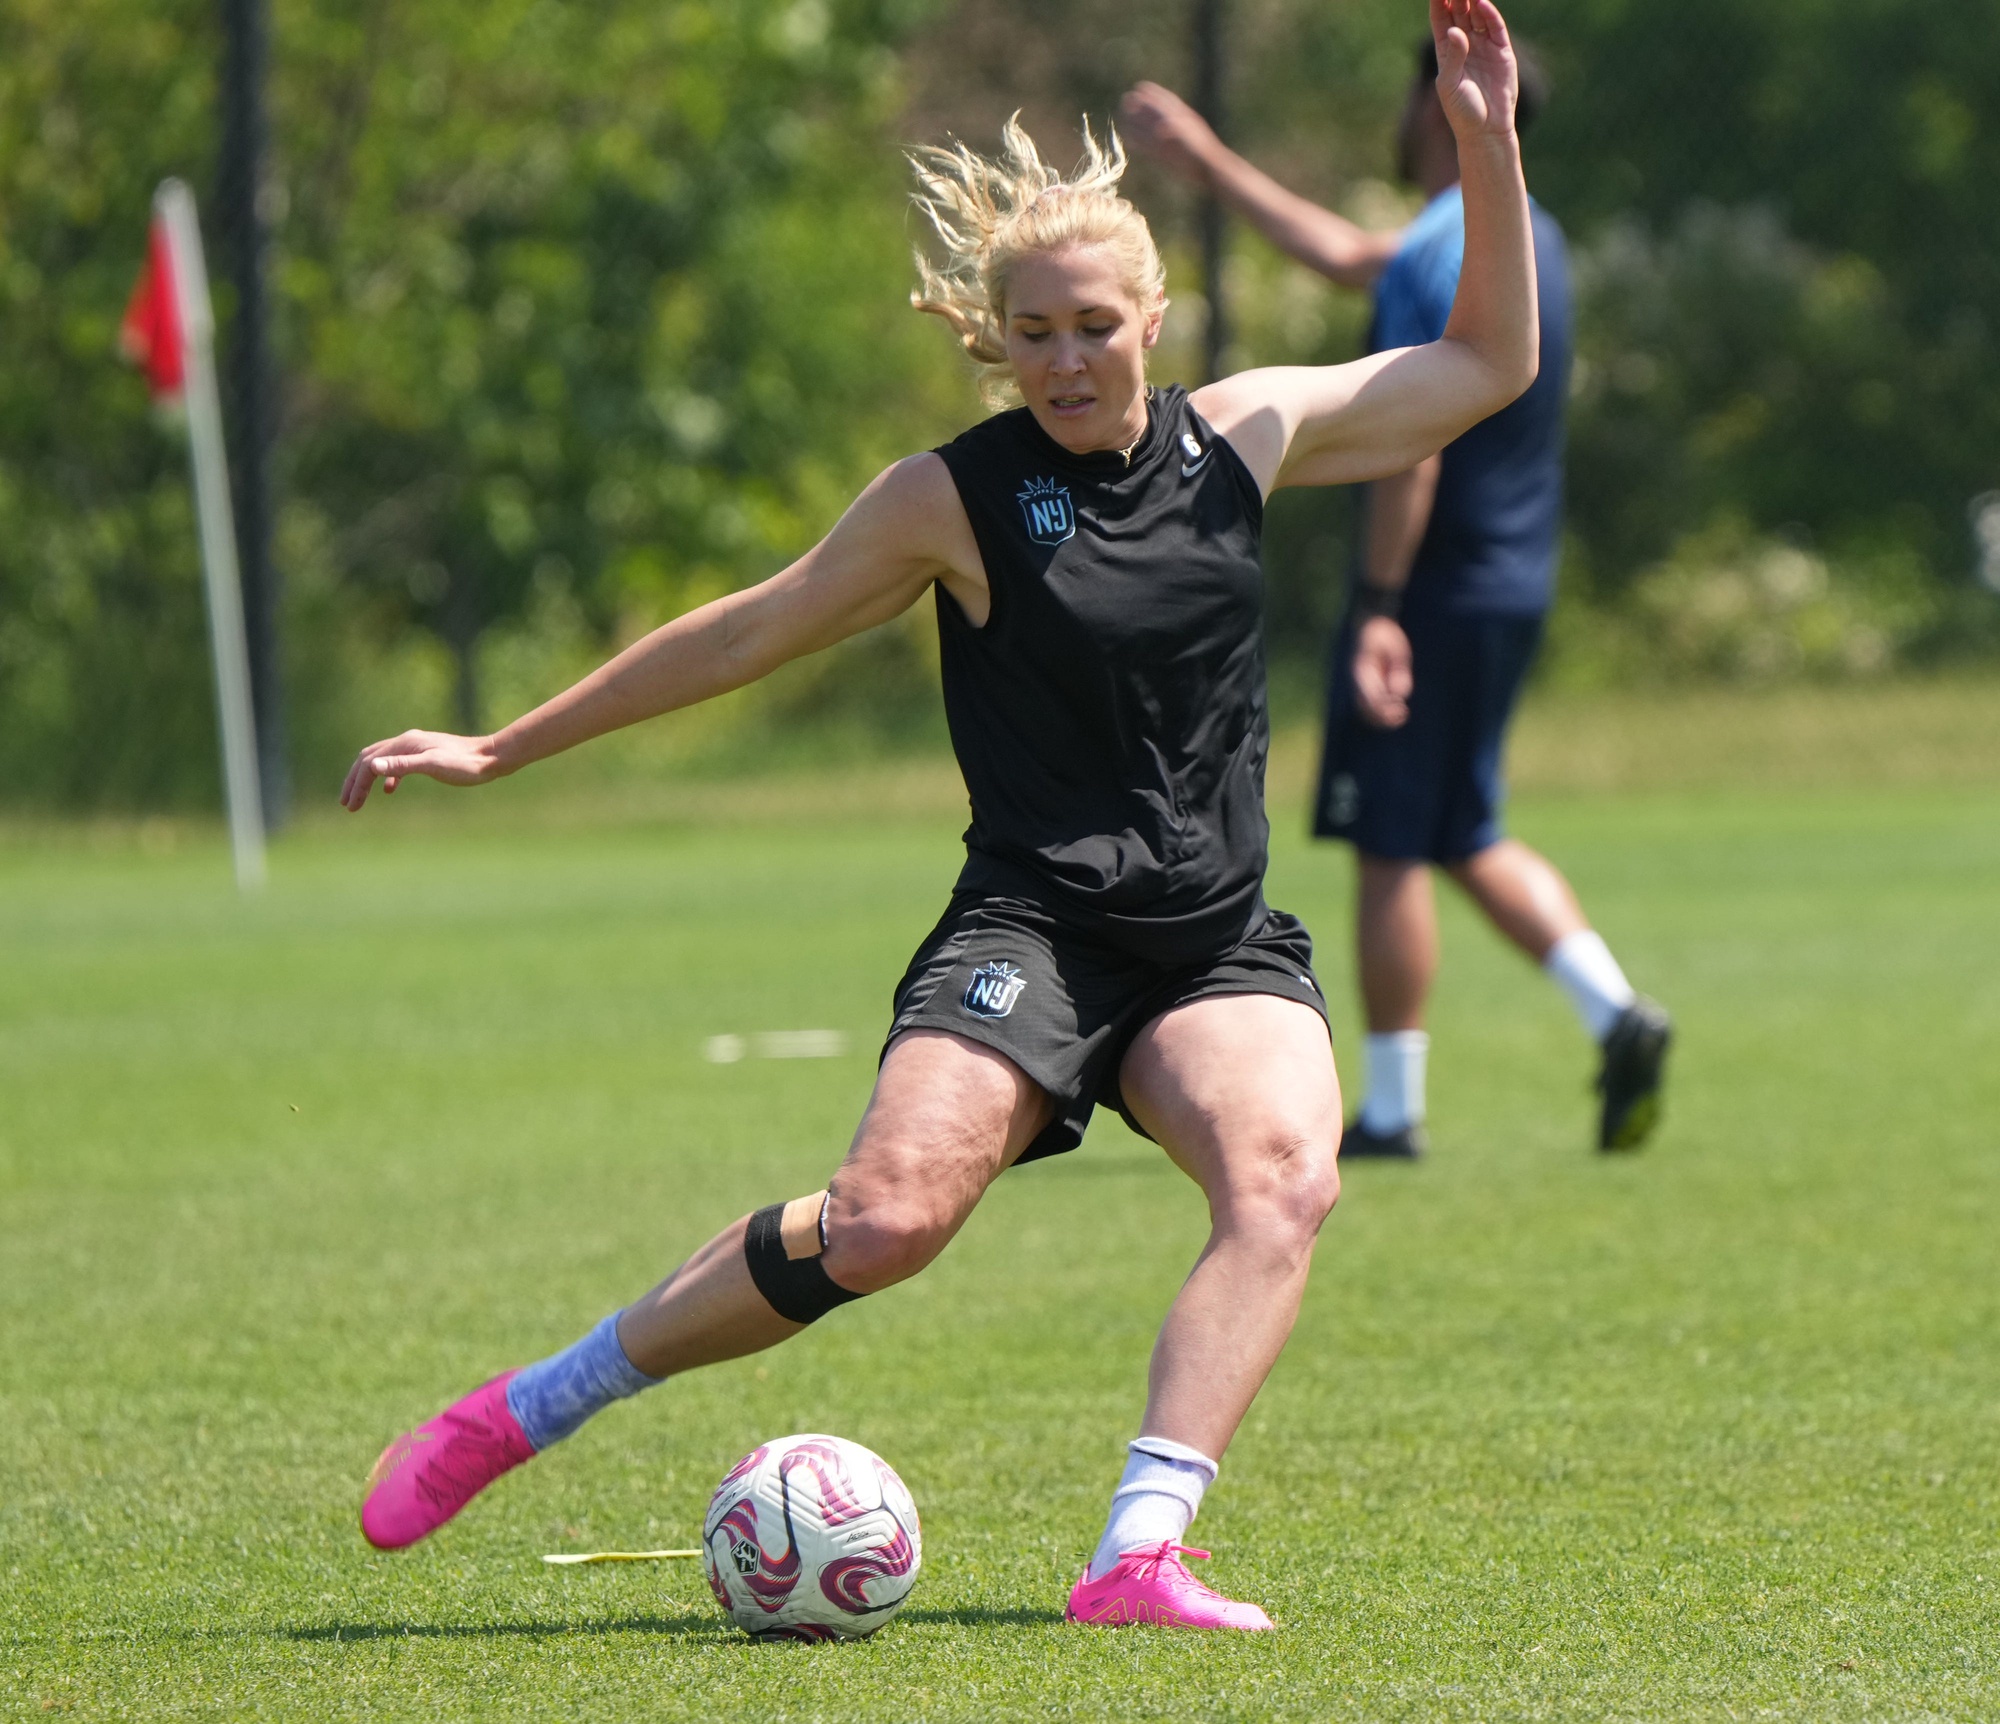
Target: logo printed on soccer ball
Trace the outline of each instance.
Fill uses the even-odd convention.
[[[739,1574],[747,1577],[756,1573],[760,1565],[760,1550],[752,1539],[742,1538],[732,1544],[730,1551],[732,1562]]]
[[[1058,485],[1053,477],[1043,477],[1028,481],[1023,491],[1017,494],[1029,538],[1036,543],[1053,546],[1068,540],[1075,533],[1075,515],[1068,489]]]
[[[1018,968],[1004,961],[991,961],[981,966],[973,973],[963,1000],[964,1009],[974,1015],[991,1019],[1005,1018],[1010,1014],[1025,987],[1025,977]]]

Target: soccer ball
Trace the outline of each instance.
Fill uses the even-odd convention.
[[[869,1449],[840,1437],[805,1433],[764,1443],[733,1467],[715,1491],[703,1527],[704,1564],[711,1589],[726,1615],[753,1637],[811,1640],[866,1637],[890,1621],[913,1588],[921,1560],[921,1532],[915,1503],[895,1471]]]

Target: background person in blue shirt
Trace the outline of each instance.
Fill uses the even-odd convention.
[[[1414,469],[1370,485],[1347,615],[1334,650],[1314,831],[1352,842],[1358,855],[1357,965],[1368,1031],[1366,1101],[1344,1135],[1341,1154],[1412,1158],[1422,1152],[1428,1037],[1422,1026],[1438,948],[1431,868],[1443,866],[1503,934],[1561,984],[1601,1051],[1599,1147],[1636,1148],[1654,1127],[1671,1024],[1663,1008],[1636,993],[1555,866],[1502,829],[1504,735],[1551,602],[1562,527],[1564,416],[1573,336],[1565,242],[1556,221],[1537,205],[1533,211],[1541,322],[1542,373],[1526,394]],[[1398,126],[1398,169],[1429,201],[1405,229],[1370,232],[1289,191],[1223,145],[1203,119],[1169,90],[1144,82],[1127,95],[1122,112],[1134,140],[1194,182],[1211,186],[1279,248],[1332,280],[1374,292],[1371,352],[1435,341],[1452,307],[1465,243],[1456,144],[1435,94],[1436,56],[1426,41]],[[1517,126],[1529,125],[1546,89],[1524,58]]]

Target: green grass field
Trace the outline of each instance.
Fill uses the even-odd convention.
[[[1452,905],[1433,1050],[1433,1159],[1351,1171],[1291,1347],[1231,1452],[1196,1530],[1216,1585],[1267,1604],[1283,1632],[1249,1639],[1067,1629],[1057,1619],[1136,1420],[1153,1328],[1204,1233],[1195,1190],[1107,1115],[1078,1154],[1008,1175],[938,1266],[771,1355],[675,1382],[604,1417],[410,1554],[371,1554],[355,1531],[359,1481],[385,1438],[492,1371],[564,1343],[735,1214],[821,1182],[865,1098],[889,989],[950,882],[958,822],[925,772],[695,796],[690,814],[588,819],[512,784],[455,807],[425,788],[349,824],[311,822],[281,848],[263,901],[237,903],[209,833],[17,831],[0,857],[0,1715],[769,1719],[1993,1719],[2000,1691],[2000,781],[1729,783],[1523,795],[1515,825],[1564,864],[1638,981],[1674,1005],[1683,1027],[1667,1124],[1641,1158],[1588,1152],[1587,1050],[1558,995]],[[724,1628],[694,1567],[547,1570],[542,1551],[690,1541],[714,1480],[758,1438],[826,1428],[880,1449],[923,1507],[927,1566],[910,1608],[872,1643],[814,1648],[755,1646]],[[1271,895],[1318,929],[1345,1073],[1355,1069],[1344,865],[1280,818]],[[708,1035],[790,1027],[848,1031],[846,1058],[706,1064]]]

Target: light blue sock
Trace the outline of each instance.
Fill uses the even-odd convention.
[[[632,1396],[663,1381],[640,1372],[629,1360],[617,1336],[618,1313],[614,1311],[571,1347],[521,1370],[507,1385],[507,1405],[537,1452],[566,1437],[613,1401]]]

